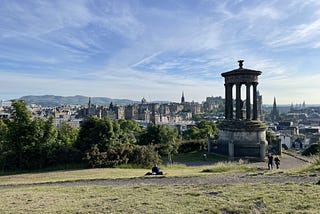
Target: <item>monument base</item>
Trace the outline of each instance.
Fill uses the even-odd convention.
[[[231,157],[250,157],[264,159],[265,157],[268,143],[266,139],[266,125],[260,121],[255,121],[237,120],[239,121],[231,120],[224,120],[218,125],[219,131],[219,137],[216,143],[209,146],[210,150],[209,152],[213,152]]]

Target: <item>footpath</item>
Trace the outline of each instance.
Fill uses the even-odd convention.
[[[282,155],[280,158],[280,169],[289,169],[299,167],[304,165],[308,163],[308,160],[299,156],[295,156],[284,153],[282,153]],[[256,166],[261,169],[268,169],[267,164],[267,160],[264,162],[260,162],[250,163],[255,166]]]

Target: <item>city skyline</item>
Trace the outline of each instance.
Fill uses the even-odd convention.
[[[320,104],[320,97],[316,95],[320,88],[319,60],[320,10],[320,2],[311,0],[307,1],[251,1],[247,0],[231,1],[198,1],[194,0],[134,1],[4,1],[0,1],[0,79],[1,88],[0,99],[11,99],[29,95],[43,95],[48,94],[64,96],[82,95],[87,96],[139,100],[144,97],[149,101],[158,100],[179,101],[183,91],[187,101],[201,102],[210,96],[224,96],[224,83],[221,73],[238,68],[238,60],[243,58],[245,68],[253,69],[262,71],[258,88],[263,97],[263,103],[272,104],[275,96],[278,104],[302,103],[311,104]]]

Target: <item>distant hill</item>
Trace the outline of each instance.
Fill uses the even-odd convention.
[[[23,100],[28,104],[37,104],[43,106],[50,106],[71,105],[75,105],[79,104],[81,105],[88,104],[89,98],[89,97],[79,95],[73,96],[65,96],[67,97],[61,96],[49,95],[35,96],[32,95],[28,96],[24,96],[18,99]],[[107,105],[111,103],[119,105],[126,105],[140,102],[126,99],[114,99],[103,97],[91,97],[91,103],[94,104],[103,105]]]

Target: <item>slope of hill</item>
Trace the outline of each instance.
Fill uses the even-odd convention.
[[[18,99],[23,100],[28,104],[36,104],[44,106],[50,106],[71,105],[76,105],[78,104],[83,105],[88,103],[89,99],[89,97],[79,95],[73,96],[65,96],[67,97],[61,96],[49,95],[35,96],[32,95],[28,96],[24,96]],[[106,105],[111,103],[119,105],[126,105],[134,103],[138,103],[138,101],[136,101],[125,99],[114,99],[103,97],[91,97],[91,103],[93,104]]]

